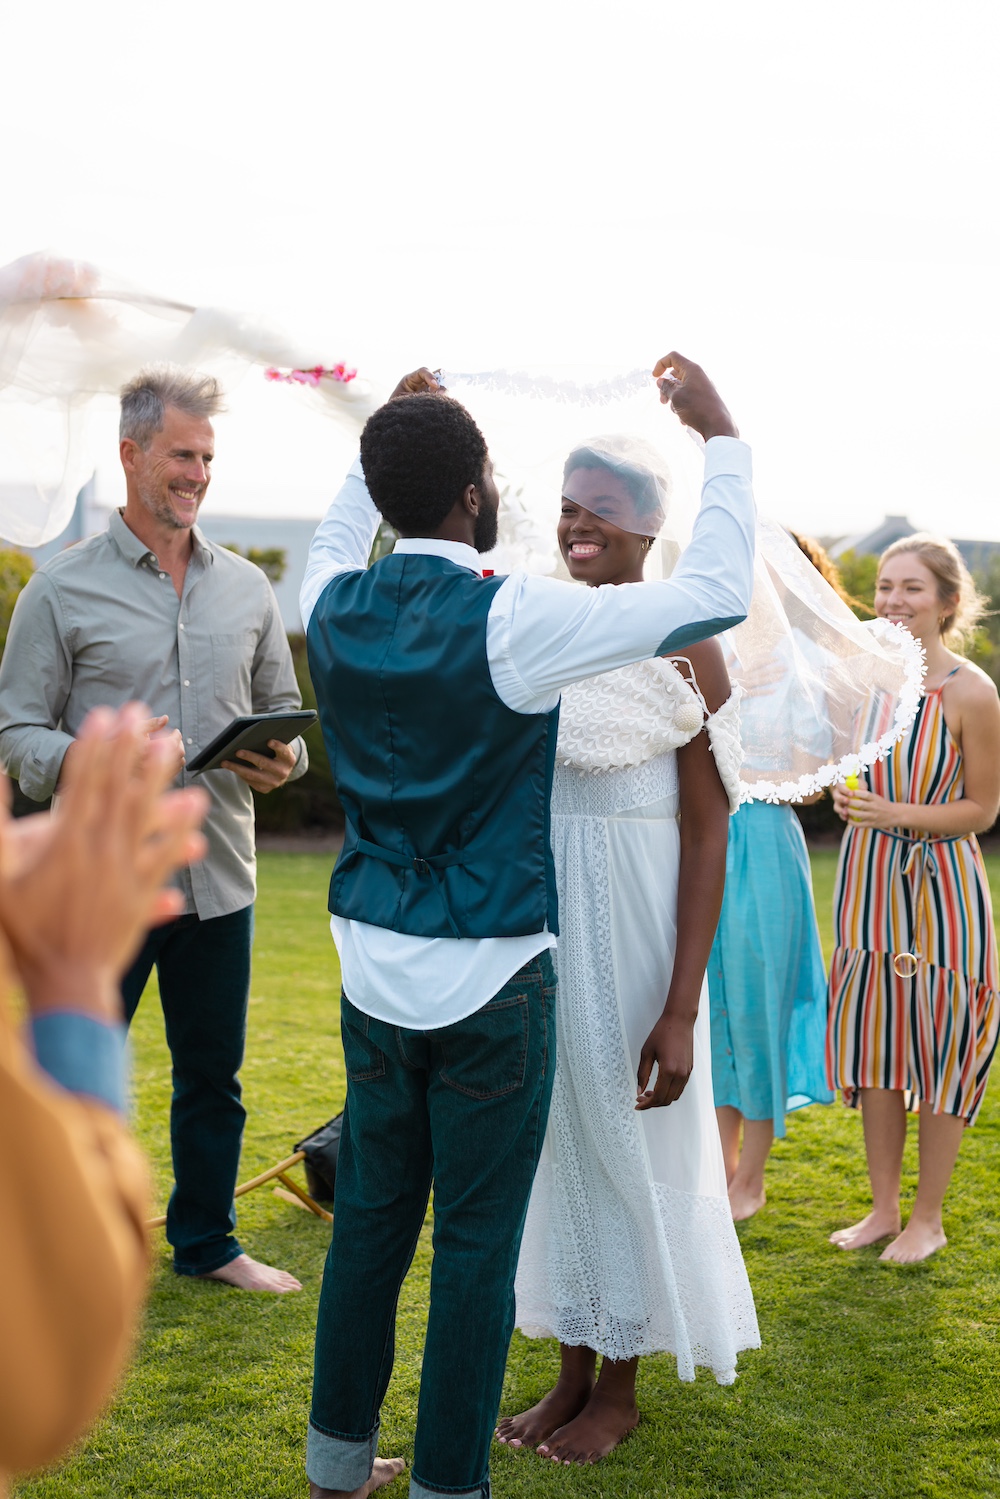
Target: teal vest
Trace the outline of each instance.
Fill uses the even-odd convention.
[[[487,615],[502,578],[484,579],[441,557],[391,554],[368,569],[335,576],[321,595],[308,625],[308,657],[327,752],[346,819],[344,847],[331,879],[329,909],[339,916],[423,937],[509,937],[558,930],[555,885],[549,834],[549,810],[558,714],[517,714],[500,700],[492,683],[486,652]]]

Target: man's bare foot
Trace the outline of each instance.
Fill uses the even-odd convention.
[[[536,1446],[583,1411],[591,1396],[595,1382],[593,1376],[586,1382],[565,1382],[561,1379],[536,1405],[518,1415],[501,1418],[494,1434],[498,1440],[514,1448]]]
[[[751,1217],[764,1206],[766,1199],[766,1193],[763,1188],[750,1188],[739,1186],[735,1180],[730,1184],[728,1192],[732,1215],[734,1221],[742,1221]]]
[[[851,1250],[872,1245],[887,1237],[895,1236],[900,1232],[901,1221],[898,1211],[894,1214],[873,1211],[856,1224],[837,1231],[830,1235],[829,1242],[845,1250]]]
[[[372,1474],[365,1484],[351,1491],[324,1488],[310,1481],[310,1499],[365,1499],[378,1489],[387,1485],[405,1470],[405,1461],[401,1458],[384,1459],[375,1458]]]
[[[878,1258],[883,1261],[905,1264],[923,1261],[947,1244],[947,1239],[940,1224],[934,1225],[922,1224],[911,1219],[907,1226],[898,1237],[893,1240]]]
[[[302,1290],[301,1283],[289,1273],[254,1260],[243,1252],[222,1267],[195,1278],[220,1281],[239,1289],[283,1293]]]
[[[556,1431],[537,1448],[540,1455],[563,1464],[591,1464],[607,1456],[639,1423],[639,1412],[634,1400],[623,1402],[607,1396],[598,1386],[580,1414]]]

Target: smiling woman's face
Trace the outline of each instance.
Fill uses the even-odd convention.
[[[602,468],[576,468],[564,481],[561,513],[557,534],[561,552],[572,578],[593,585],[641,581],[644,560],[648,550],[647,539],[621,528],[603,517],[603,513],[613,508],[626,515],[635,508],[628,488],[621,478]]]
[[[877,580],[874,603],[874,610],[877,616],[902,625],[920,641],[930,641],[941,634],[941,618],[954,603],[950,600],[942,601],[936,576],[916,553],[898,553],[881,564]]]

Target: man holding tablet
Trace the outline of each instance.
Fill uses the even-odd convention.
[[[91,708],[140,698],[151,706],[150,733],[175,734],[190,761],[241,716],[292,712],[302,705],[273,588],[259,568],[204,538],[194,525],[211,477],[215,443],[211,419],[222,407],[216,379],[162,365],[137,375],[122,391],[120,453],[126,479],[126,505],[112,514],[107,531],[61,553],[37,572],[18,599],[0,671],[0,756],[27,795],[41,801],[72,779],[76,733]],[[173,1069],[171,1131],[175,1184],[168,1208],[166,1228],[178,1274],[217,1279],[246,1290],[300,1290],[293,1276],[250,1259],[236,1239],[233,1201],[245,1115],[238,1076],[245,1040],[256,873],[252,790],[268,793],[308,768],[304,742],[275,739],[264,753],[245,749],[197,779],[212,799],[205,825],[209,853],[201,864],[180,871],[186,913],[152,932],[122,985],[126,1016],[130,1021],[154,964],[157,970]]]

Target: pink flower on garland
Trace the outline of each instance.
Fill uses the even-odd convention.
[[[340,362],[332,367],[316,366],[310,369],[292,369],[287,374],[274,367],[267,367],[263,373],[266,380],[287,383],[297,383],[317,387],[323,377],[331,378],[339,383],[348,383],[356,378],[357,370]]]

